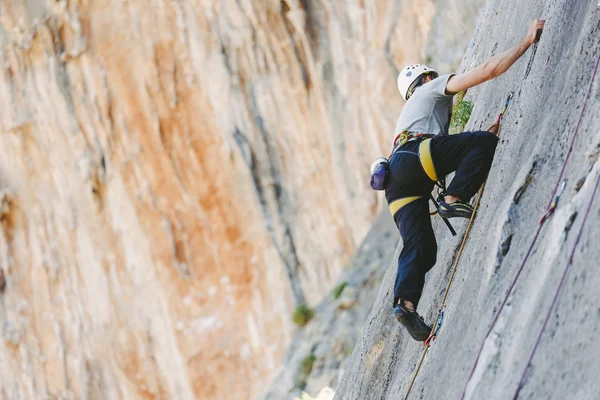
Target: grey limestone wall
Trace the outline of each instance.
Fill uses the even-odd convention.
[[[505,117],[501,139],[473,229],[469,237],[448,299],[444,325],[427,355],[409,399],[460,399],[468,384],[467,399],[512,399],[521,383],[520,399],[591,399],[600,397],[600,343],[595,337],[600,327],[600,308],[598,301],[600,246],[597,241],[600,222],[600,190],[594,191],[600,175],[600,75],[592,76],[600,53],[600,8],[595,1],[551,0],[521,1],[489,0],[482,12],[477,28],[461,65],[463,71],[518,43],[524,36],[531,19],[546,18],[546,29],[534,55],[533,47],[504,75],[469,91],[466,98],[475,104],[467,129],[485,128],[500,110],[509,92],[515,93]],[[390,304],[396,261],[391,260],[373,308],[335,396],[337,400],[403,399],[423,348],[423,344],[412,341],[393,318]],[[439,248],[437,264],[428,276],[419,310],[428,322],[434,319],[449,277],[451,266],[467,222],[454,223],[460,235],[453,239],[440,221],[436,220],[435,227]],[[469,377],[494,316],[521,267],[557,184],[564,179],[567,185],[555,213],[543,226],[510,296],[485,344],[474,376]],[[522,377],[556,293],[557,299],[524,379]],[[567,266],[564,282],[557,295],[557,289]]]

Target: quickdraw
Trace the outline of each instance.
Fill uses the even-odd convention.
[[[566,186],[566,180],[563,180],[560,185],[554,198],[547,210],[538,223],[542,224],[553,214],[557,206],[559,200]]]
[[[511,92],[508,96],[505,103],[504,107],[500,113],[498,117],[497,122],[499,124],[501,124],[504,114],[506,111],[510,102],[511,101],[514,94],[514,92]]]

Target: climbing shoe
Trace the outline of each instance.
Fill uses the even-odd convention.
[[[407,330],[413,339],[419,341],[425,341],[428,337],[432,329],[425,323],[423,319],[416,311],[412,311],[405,307],[403,300],[402,300],[394,307],[394,316]]]
[[[455,217],[470,218],[473,212],[473,206],[467,202],[459,201],[449,204],[442,200],[443,201],[439,201],[438,207],[438,211],[439,215],[445,218],[451,218]]]

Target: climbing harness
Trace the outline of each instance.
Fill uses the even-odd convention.
[[[404,144],[410,141],[428,139],[428,140],[435,135],[422,133],[414,134],[407,131],[403,131],[394,137],[392,152],[388,158],[383,157],[379,157],[371,164],[370,173],[371,171],[370,181],[370,185],[373,190],[380,191],[385,190],[389,176],[389,158],[397,152],[413,154],[419,156],[422,165],[424,170],[430,179],[436,181],[437,179],[428,142],[426,146],[420,146],[419,153],[398,150]]]
[[[394,216],[396,212],[400,210],[401,208],[414,201],[423,197],[424,196],[410,196],[412,197],[408,197],[395,200],[389,204],[389,207],[391,215]]]
[[[466,242],[474,221],[483,193],[485,186],[485,181],[479,190],[476,202],[474,206],[474,211],[470,219],[453,265],[451,274],[435,321],[434,326],[430,335],[425,342],[425,347],[423,351],[414,374],[410,383],[406,394],[403,400],[407,400],[417,377],[426,355],[442,324],[446,300],[455,275],[457,270],[458,264],[462,255]],[[512,91],[508,96],[503,108],[496,121],[501,121],[513,96]],[[496,136],[500,136],[501,126],[500,125]]]
[[[436,201],[432,194],[430,198],[436,209],[439,201],[445,194],[446,190],[445,177],[438,179],[431,153],[431,139],[434,135],[422,133],[414,134],[407,131],[402,131],[394,140],[394,147],[389,158],[396,153],[402,153],[411,154],[419,157],[420,162],[426,175],[433,181],[438,188],[438,200]],[[389,205],[390,212],[392,216],[403,207],[414,201],[424,196],[411,196],[394,200]],[[402,145],[410,141],[421,140],[418,152],[399,150]],[[453,236],[456,236],[456,232],[447,218],[441,217]],[[436,215],[437,210],[429,215]]]
[[[435,135],[424,133],[412,133],[408,131],[403,131],[394,137],[392,148],[393,146],[392,154],[401,146],[410,141],[416,140],[422,138],[431,138]]]
[[[502,302],[497,311],[482,343],[477,354],[476,360],[466,384],[462,394],[461,399],[465,398],[467,387],[475,372],[485,344],[497,322],[499,317],[523,270],[526,263],[541,232],[542,228],[548,217],[539,220],[537,230],[530,245],[525,257],[514,278]],[[557,182],[553,191],[550,202],[545,213],[546,215],[552,208],[552,204],[558,202],[557,195],[562,184],[562,178],[572,152],[575,140],[579,132],[579,130],[589,99],[600,61],[600,57],[598,57],[591,77],[589,86],[579,119],[572,136],[570,140],[568,151],[564,162],[558,177]],[[524,376],[519,385],[521,386]],[[520,388],[520,386],[517,390],[517,395]],[[558,291],[561,290],[559,285]],[[544,325],[542,332],[545,328]]]

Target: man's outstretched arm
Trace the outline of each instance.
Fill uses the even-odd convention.
[[[527,35],[522,43],[506,51],[491,58],[482,64],[467,72],[453,76],[447,81],[446,90],[446,94],[455,94],[492,79],[504,73],[519,59],[536,40],[536,35],[538,30],[543,30],[545,20],[535,19],[530,26]]]

